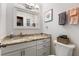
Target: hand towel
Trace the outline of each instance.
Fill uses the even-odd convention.
[[[77,14],[77,9],[79,8],[73,8],[71,9],[70,10],[70,16],[76,16]]]
[[[75,17],[71,17],[70,25],[71,24],[78,24],[79,20],[79,17],[77,16],[73,16]]]
[[[65,25],[66,23],[66,12],[63,12],[59,14],[59,25]]]
[[[69,23],[72,24],[78,24],[79,22],[79,8],[73,8],[68,11],[68,15]]]

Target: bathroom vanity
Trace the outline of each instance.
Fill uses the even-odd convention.
[[[51,49],[49,48],[51,48],[50,43],[51,38],[50,35],[44,34],[35,34],[31,35],[25,35],[21,37],[17,36],[13,38],[9,38],[9,37],[4,38],[1,42],[0,49],[0,55],[5,56],[45,56],[50,55],[50,53]]]

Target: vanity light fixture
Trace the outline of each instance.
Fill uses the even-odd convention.
[[[24,4],[23,4],[25,8],[32,9],[30,10],[37,9],[38,11],[39,7],[37,4],[31,3],[26,3]]]

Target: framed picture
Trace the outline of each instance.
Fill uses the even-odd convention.
[[[49,10],[45,13],[44,21],[46,22],[49,22],[53,20],[53,9],[51,9]]]

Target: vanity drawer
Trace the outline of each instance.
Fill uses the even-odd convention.
[[[50,42],[46,42],[48,43],[42,43],[44,44],[37,45],[37,49],[46,48],[46,47],[50,47]]]
[[[50,39],[41,39],[43,40],[38,40],[37,43],[37,45],[45,43],[50,42]]]
[[[5,53],[17,50],[24,48],[29,48],[27,47],[35,46],[36,45],[36,41],[32,41],[32,42],[21,43],[19,44],[7,46],[3,48],[1,48],[1,52],[2,54]]]

